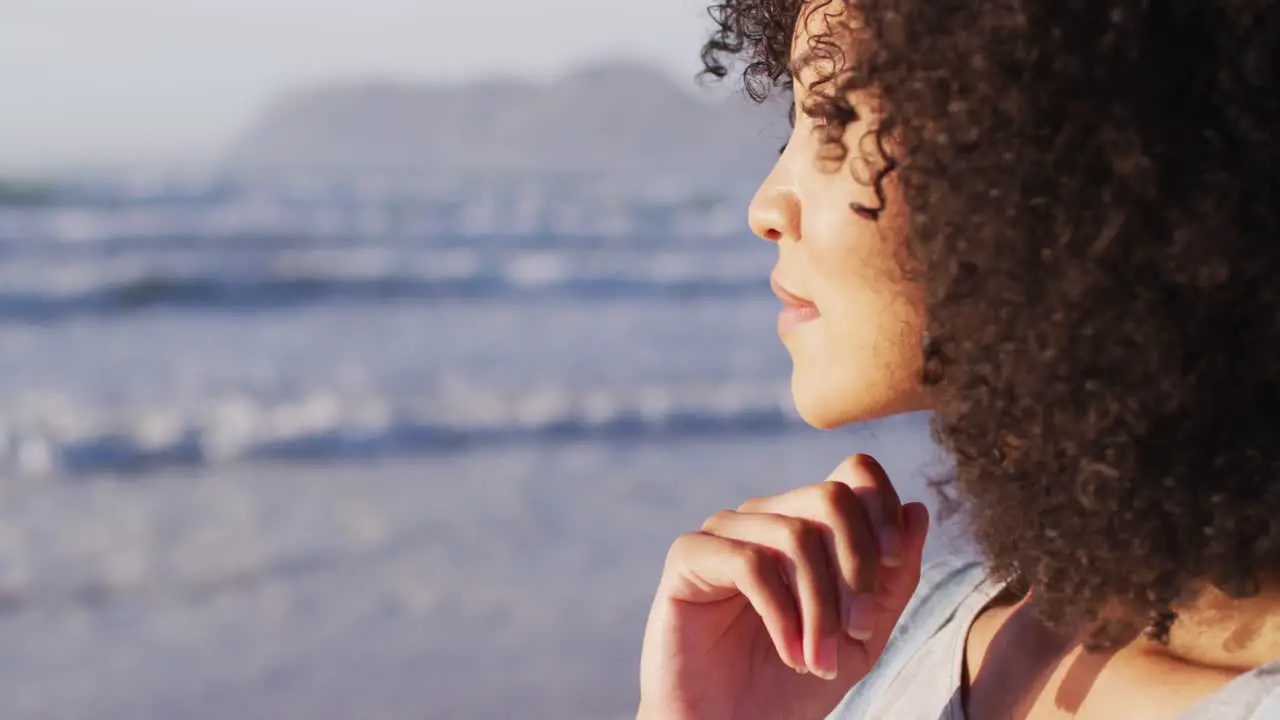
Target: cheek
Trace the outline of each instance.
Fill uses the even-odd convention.
[[[815,299],[823,315],[820,355],[832,361],[832,370],[843,366],[864,373],[883,367],[902,368],[919,364],[920,336],[924,329],[920,289],[906,280],[900,263],[901,258],[890,234],[893,228],[882,220],[879,224],[866,221],[847,223],[842,235],[827,235],[813,238],[810,257],[813,274]]]
[[[866,223],[862,221],[841,203],[832,198],[810,205],[816,209],[810,212],[805,212],[802,218],[802,235],[798,246],[812,264],[812,270],[826,279],[847,272],[858,265],[859,256],[864,255],[869,246]]]
[[[900,206],[895,192],[890,194],[890,207],[876,222],[857,215],[848,205],[848,198],[869,191],[849,181],[823,196],[811,214],[804,218],[804,231],[800,245],[808,245],[807,253],[815,283],[814,292],[826,296],[833,312],[873,311],[879,306],[918,305],[914,298],[919,291],[906,280],[902,267],[901,238],[906,229],[905,217],[892,209]],[[901,315],[900,310],[891,314]]]
[[[899,304],[905,300],[908,291],[888,240],[871,223],[859,223],[859,227],[845,227],[842,233],[815,238],[812,244],[810,258],[812,263],[815,299],[824,315],[843,316],[880,313],[888,306]]]
[[[855,187],[841,187],[838,193],[824,195],[803,218],[803,233],[794,248],[806,269],[807,290],[823,315],[810,331],[797,334],[791,347],[795,365],[793,389],[799,410],[812,425],[827,427],[926,408],[926,398],[920,387],[921,339],[924,328],[921,290],[905,279],[898,239],[906,226],[901,216],[889,211],[877,223],[858,217],[848,206],[847,199],[855,194]]]

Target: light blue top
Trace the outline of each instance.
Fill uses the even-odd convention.
[[[851,691],[827,720],[965,720],[961,695],[965,643],[971,623],[1002,587],[988,579],[980,563],[960,558],[948,558],[926,566],[918,590],[904,612],[880,660],[870,674]],[[1280,662],[1243,674],[1181,716],[1180,720],[1280,720]]]

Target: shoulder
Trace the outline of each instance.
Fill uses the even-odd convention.
[[[1185,716],[1186,720],[1221,720],[1225,718],[1236,718],[1240,720],[1266,720],[1280,717],[1280,663],[1272,663],[1240,676],[1219,691],[1207,698]]]
[[[938,609],[939,603],[948,604],[954,597],[956,604],[988,581],[985,566],[978,560],[962,556],[948,556],[926,564],[921,571],[921,579],[916,592],[903,614],[904,620],[913,610],[917,612],[927,609]]]
[[[952,620],[956,611],[965,600],[983,589],[988,579],[984,565],[977,560],[961,557],[947,557],[927,564],[922,570],[920,582],[916,591],[900,618],[877,668],[886,664],[886,660],[890,655],[906,651],[910,640],[924,640]]]
[[[882,655],[871,672],[851,690],[844,700],[830,716],[828,720],[852,720],[864,718],[873,700],[883,692],[928,640],[955,620],[957,610],[976,593],[990,592],[986,569],[980,561],[964,557],[947,557],[928,563],[923,569],[917,590],[901,616]]]

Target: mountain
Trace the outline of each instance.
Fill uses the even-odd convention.
[[[42,205],[52,201],[55,195],[55,188],[51,185],[39,182],[14,179],[10,179],[0,176],[0,207],[9,206]]]
[[[452,85],[375,81],[298,89],[279,98],[235,141],[224,157],[225,164],[236,169],[267,170],[640,170],[683,171],[713,168],[758,170],[772,161],[787,132],[785,109],[775,104],[759,107],[738,96],[713,98],[690,80],[687,89],[663,74],[636,64],[610,63],[585,68],[546,83],[497,78]]]

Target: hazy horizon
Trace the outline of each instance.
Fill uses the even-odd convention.
[[[513,0],[490,0],[482,5],[420,0],[197,0],[113,0],[108,8],[99,0],[16,0],[0,27],[0,155],[0,172],[41,172],[80,167],[165,165],[201,161],[240,131],[280,93],[299,86],[377,78],[417,81],[460,81],[497,75],[547,79],[593,62],[621,59],[646,63],[678,79],[692,78],[698,67],[698,49],[709,27],[703,0],[650,0],[603,4],[576,0],[547,0],[536,7]]]

